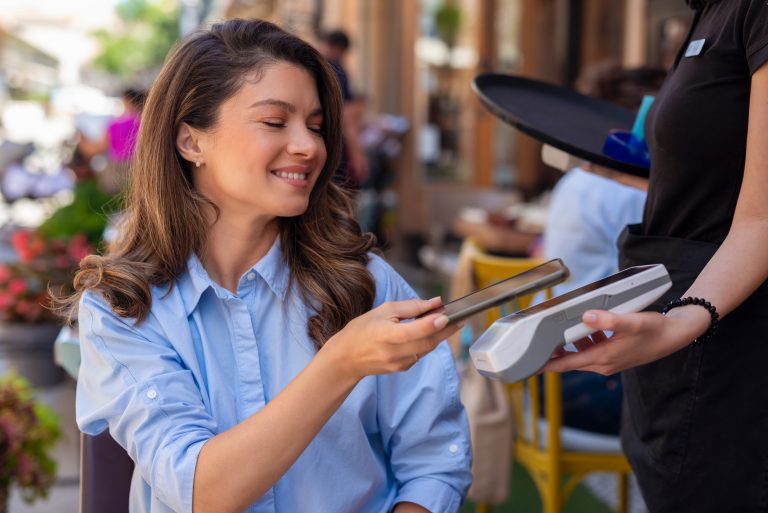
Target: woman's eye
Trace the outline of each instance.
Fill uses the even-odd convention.
[[[286,124],[282,122],[276,121],[263,121],[264,124],[272,128],[285,128]]]
[[[323,129],[321,125],[317,125],[315,126],[308,126],[308,129],[313,132],[318,134],[322,134],[323,133]]]

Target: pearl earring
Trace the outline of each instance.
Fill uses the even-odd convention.
[[[201,162],[200,161],[196,161],[195,164],[198,169],[201,165]]]

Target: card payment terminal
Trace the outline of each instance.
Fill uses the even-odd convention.
[[[588,310],[596,309],[607,310],[617,313],[628,313],[640,311],[652,303],[671,287],[672,283],[665,267],[660,264],[631,267],[620,272],[534,306],[499,319],[490,326],[470,348],[471,359],[479,372],[488,377],[511,383],[527,378],[542,368],[558,347],[584,337],[593,331],[581,321],[582,315]]]

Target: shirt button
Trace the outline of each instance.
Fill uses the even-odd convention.
[[[146,396],[150,399],[154,399],[156,398],[158,394],[156,390],[152,389],[151,389],[147,391]]]
[[[459,448],[460,447],[456,444],[451,444],[448,449],[450,453],[454,454],[458,452]]]
[[[256,278],[256,274],[253,272],[251,272],[246,275],[247,280],[252,281]]]

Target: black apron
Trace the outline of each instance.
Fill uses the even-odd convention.
[[[717,335],[702,344],[687,347],[660,360],[624,372],[624,409],[622,423],[622,441],[625,452],[637,476],[644,497],[651,513],[762,512],[768,510],[768,281],[735,310],[722,320]],[[680,296],[687,290],[718,248],[716,244],[666,237],[640,235],[640,224],[627,227],[619,238],[620,268],[641,264],[664,263],[673,281],[673,287],[649,309],[660,312],[665,303]]]

